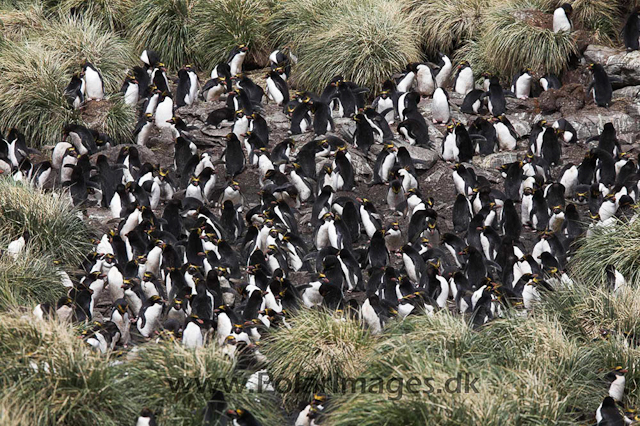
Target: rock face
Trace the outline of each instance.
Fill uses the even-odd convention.
[[[484,156],[475,156],[473,159],[473,165],[481,168],[490,170],[494,170],[502,165],[514,162],[518,160],[518,152],[506,151],[504,152],[499,152],[491,154]],[[525,144],[522,141],[521,144]]]
[[[636,85],[640,85],[640,51],[624,52],[611,56],[607,59],[604,65],[608,75],[617,77],[611,81],[614,89],[624,87]]]
[[[613,56],[618,55],[622,52],[620,49],[615,49],[610,47],[598,45],[589,45],[586,49],[583,54],[584,58],[587,63],[599,63],[605,66],[609,58]]]

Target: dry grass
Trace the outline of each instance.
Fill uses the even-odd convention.
[[[408,0],[404,8],[405,12],[410,14],[416,25],[422,32],[422,42],[428,53],[434,54],[439,51],[449,53],[456,49],[469,40],[475,40],[479,36],[486,10],[490,6],[491,0],[445,0],[441,1],[421,0]]]
[[[348,1],[340,5],[330,14],[320,14],[316,17],[317,25],[310,27],[312,31],[305,37],[293,36],[288,42],[296,46],[299,62],[295,70],[296,79],[303,88],[320,91],[334,75],[341,75],[350,80],[373,89],[379,86],[395,72],[404,68],[407,63],[418,59],[420,55],[418,35],[409,17],[401,12],[399,3],[395,0],[368,1]],[[288,30],[295,34],[295,22],[293,27]],[[336,21],[334,13],[342,18]],[[305,20],[301,18],[300,23],[304,25]]]
[[[372,338],[359,323],[348,319],[342,319],[325,312],[310,310],[304,310],[291,319],[292,329],[281,328],[266,337],[262,351],[269,361],[268,370],[272,377],[290,383],[300,383],[299,388],[282,396],[286,405],[290,406],[309,400],[314,392],[333,392],[340,388],[343,379],[358,377],[365,367],[370,354]]]
[[[198,61],[206,70],[210,69],[221,61],[226,61],[229,53],[235,45],[244,44],[250,48],[245,62],[262,66],[266,66],[270,52],[267,31],[266,22],[269,16],[269,2],[265,0],[221,0],[216,2],[214,7],[208,2],[200,3],[195,12],[196,27],[198,46]]]

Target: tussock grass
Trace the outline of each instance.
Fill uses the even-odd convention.
[[[620,12],[627,3],[620,0],[575,0],[570,3],[573,9],[573,13],[571,18],[575,27],[587,30],[594,41],[600,43],[613,44],[618,41],[619,30],[623,24],[623,17]],[[551,12],[564,3],[564,0],[541,0],[541,4],[547,11]]]
[[[491,0],[447,0],[434,2],[429,0],[408,0],[404,8],[405,12],[409,14],[422,32],[422,41],[427,51],[432,54],[439,51],[449,53],[467,41],[477,39],[484,19],[485,11],[490,6]]]
[[[77,266],[89,250],[91,246],[88,240],[89,233],[83,221],[76,215],[69,198],[65,193],[43,191],[10,179],[0,179],[0,233],[11,239],[18,238],[25,230],[29,231],[31,239],[28,245],[33,248],[35,254],[50,255],[55,259],[69,265]]]
[[[44,48],[58,52],[62,55],[69,75],[81,68],[83,60],[87,60],[100,70],[105,84],[105,92],[110,93],[119,91],[126,70],[135,60],[131,47],[127,41],[113,32],[107,31],[94,21],[71,16],[72,17],[51,20],[38,39]]]
[[[17,43],[5,41],[0,53],[0,109],[11,113],[0,114],[0,127],[5,128],[17,127],[36,145],[55,142],[60,136],[65,123],[75,120],[78,114],[70,109],[64,95],[64,90],[68,82],[66,60],[61,53],[46,49],[39,43]]]
[[[80,340],[69,326],[53,321],[35,321],[31,318],[14,315],[2,315],[0,319],[0,331],[3,337],[0,347],[0,382],[2,386],[0,393],[0,412],[5,412],[9,418],[7,424],[61,424],[78,426],[90,424],[113,425],[129,424],[140,410],[129,400],[115,369],[110,368],[108,361],[91,352],[84,342]]]
[[[303,310],[290,320],[291,330],[283,327],[266,336],[261,352],[267,357],[269,363],[267,369],[272,377],[285,383],[300,383],[299,388],[282,395],[287,407],[310,400],[314,392],[332,393],[341,388],[343,379],[357,378],[363,371],[369,358],[373,339],[358,322],[338,317],[322,311]]]
[[[266,66],[270,51],[267,36],[267,30],[266,23],[269,16],[269,3],[265,0],[220,0],[213,5],[208,2],[201,2],[196,9],[196,36],[199,61],[205,69],[210,69],[222,61],[226,61],[228,53],[238,44],[245,44],[250,48],[245,62],[262,66]]]
[[[299,41],[297,52],[299,59],[295,72],[297,82],[304,88],[320,91],[333,76],[340,75],[361,85],[371,88],[378,87],[395,72],[404,68],[408,62],[417,60],[420,56],[418,34],[409,17],[400,10],[401,6],[396,0],[384,0],[378,1],[369,0],[365,1],[346,1],[327,15],[320,14],[317,18],[318,22],[307,37]],[[335,19],[335,14],[342,18]]]
[[[6,255],[0,258],[0,311],[6,311],[22,306],[33,307],[39,303],[47,302],[54,303],[64,294],[65,290],[61,283],[60,278],[57,274],[58,271],[50,256],[36,253],[32,250],[27,250],[15,259]]]
[[[101,70],[107,95],[119,91],[124,71],[134,60],[129,43],[116,34],[105,30],[99,25],[87,19],[68,17],[43,21],[42,28],[27,34],[24,40],[14,41],[5,41],[0,53],[0,109],[12,112],[0,115],[0,128],[16,127],[24,133],[32,145],[37,146],[48,143],[53,144],[58,140],[66,123],[82,121],[81,111],[73,111],[64,95],[64,91],[73,73],[81,68],[82,61],[87,59]],[[117,99],[109,104],[114,110],[104,114],[105,120],[95,125],[110,132],[118,139],[128,138],[135,120],[133,112],[129,112]]]
[[[124,385],[130,398],[139,406],[148,406],[162,419],[164,424],[179,425],[201,424],[196,421],[202,416],[204,407],[216,389],[222,391],[229,408],[243,408],[248,410],[265,424],[284,424],[276,396],[267,394],[250,394],[244,391],[243,385],[246,374],[235,370],[232,362],[214,345],[194,350],[185,348],[178,342],[169,341],[156,345],[148,345],[136,353],[133,358],[122,365],[122,373],[127,376]]]
[[[269,26],[274,45],[279,46],[290,45],[295,52],[306,39],[316,33],[318,26],[323,24],[330,20],[335,10],[345,3],[341,0],[282,0],[274,4],[271,16],[268,21]]]
[[[571,289],[562,289],[545,303],[544,309],[557,316],[565,325],[567,330],[584,339],[609,339],[625,341],[633,347],[640,345],[640,321],[636,313],[640,310],[640,289],[636,287],[627,287],[614,293],[602,287],[593,287],[585,284]]]
[[[513,2],[507,4],[501,3],[497,4],[489,10],[485,19],[486,24],[482,32],[482,37],[479,43],[480,54],[489,69],[483,70],[493,72],[509,78],[515,73],[526,67],[530,68],[541,73],[549,72],[559,74],[567,67],[571,55],[577,53],[577,49],[572,33],[562,32],[554,34],[552,30],[534,25],[520,18],[529,10],[536,11],[536,4],[528,2]]]
[[[367,425],[388,424],[390,418],[395,424],[418,425],[428,423],[448,425],[465,424],[574,424],[580,413],[573,410],[585,410],[585,415],[590,416],[606,393],[606,386],[601,379],[611,360],[606,356],[607,350],[596,346],[586,346],[580,341],[565,334],[561,324],[551,316],[541,315],[527,317],[515,316],[494,321],[479,331],[472,331],[462,319],[443,313],[430,317],[407,318],[404,325],[390,328],[391,338],[377,344],[375,358],[364,374],[365,378],[385,377],[385,389],[381,392],[369,392],[339,396],[329,417],[330,425]],[[424,385],[413,388],[419,393],[410,393],[405,386],[402,395],[397,390],[397,384],[401,379],[406,386],[411,378],[431,378],[432,389]],[[461,393],[436,392],[437,388],[446,389],[447,380],[454,378],[449,384],[449,390],[457,390],[457,376],[461,377]],[[470,386],[465,393],[464,382],[467,374],[470,379],[477,378],[477,394]]]
[[[91,105],[91,114],[88,113],[88,108],[84,108],[82,119],[85,126],[108,134],[117,143],[132,143],[132,129],[135,128],[136,120],[136,112],[133,106],[125,104],[123,95],[119,93],[109,97],[109,99],[101,102],[93,102]]]
[[[197,63],[196,50],[195,9],[199,0],[149,0],[142,2],[138,2],[129,15],[131,22],[130,38],[134,43],[137,51],[141,52],[145,49],[152,49],[158,52],[163,63],[175,70],[188,63]],[[216,3],[205,3],[209,8],[216,10]]]
[[[598,286],[606,282],[606,276],[605,269],[608,264],[612,264],[624,275],[627,280],[635,286],[640,280],[640,224],[636,221],[631,224],[618,221],[613,228],[595,228],[591,237],[583,239],[580,246],[572,260],[572,271],[579,280],[589,286]]]
[[[130,10],[134,4],[133,0],[61,0],[55,8],[56,12],[63,16],[66,16],[72,13],[90,18],[96,22],[101,22],[105,28],[114,31],[121,31],[128,28]]]
[[[15,41],[24,39],[30,32],[42,30],[46,19],[46,12],[42,4],[37,2],[32,3],[24,2],[17,5],[12,5],[0,3],[0,34],[5,38],[9,40]]]

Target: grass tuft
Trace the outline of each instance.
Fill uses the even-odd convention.
[[[6,255],[0,258],[0,311],[5,311],[24,306],[32,308],[39,303],[47,302],[54,303],[65,293],[52,258],[32,250],[27,250],[15,259]]]
[[[329,416],[329,423],[335,425],[368,425],[389,424],[389,418],[396,424],[412,425],[435,424],[451,425],[462,424],[574,424],[581,415],[590,417],[606,393],[607,386],[601,379],[614,360],[609,343],[599,343],[588,346],[582,341],[566,335],[560,322],[548,315],[516,316],[495,320],[479,331],[471,330],[462,318],[443,313],[434,316],[407,318],[404,324],[391,327],[389,339],[381,340],[375,349],[375,355],[363,375],[371,380],[381,376],[385,384],[383,389],[354,394],[350,392],[337,397]],[[409,389],[406,384],[420,378],[421,384]],[[614,359],[621,363],[629,355],[621,353]],[[469,385],[474,379],[477,392]],[[399,382],[404,384],[400,393]],[[430,385],[424,383],[428,377]]]
[[[145,49],[152,49],[158,52],[162,61],[170,68],[177,69],[188,63],[197,63],[196,51],[195,47],[196,41],[195,24],[194,17],[197,0],[149,0],[136,4],[130,16],[131,22],[130,38],[134,43],[137,51],[141,52]],[[215,8],[214,4],[209,3],[208,7]]]
[[[0,33],[3,38],[14,41],[22,40],[30,33],[34,31],[41,31],[45,24],[46,18],[45,10],[42,4],[37,2],[31,3],[25,3],[17,5],[5,5],[0,2]]]
[[[67,16],[71,14],[87,17],[96,22],[101,22],[106,29],[113,31],[122,31],[128,29],[129,17],[130,11],[134,4],[133,0],[61,0],[55,8],[58,13],[63,16]]]
[[[298,45],[296,53],[299,59],[295,72],[296,81],[303,87],[310,90],[321,91],[331,78],[338,75],[372,89],[378,87],[394,73],[404,68],[408,62],[416,60],[420,57],[418,35],[409,17],[401,11],[400,5],[396,0],[366,1],[362,2],[353,0],[345,2],[328,14],[321,14],[316,18],[318,21],[306,38],[294,37],[289,41]],[[342,17],[335,20],[335,15]]]
[[[57,143],[67,122],[81,122],[83,112],[71,109],[63,93],[74,71],[79,70],[83,60],[87,59],[101,70],[107,94],[119,91],[125,70],[134,60],[128,42],[87,19],[70,17],[44,21],[42,29],[29,33],[23,41],[5,41],[0,53],[0,109],[12,112],[0,115],[0,128],[17,128],[24,133],[32,146]],[[108,130],[118,139],[127,141],[134,122],[133,112],[129,112],[116,97],[115,101],[107,104],[113,107],[114,111],[104,112],[105,121],[95,124],[98,128]]]
[[[261,66],[266,66],[270,51],[267,36],[266,22],[269,16],[269,3],[265,0],[220,0],[213,5],[207,2],[200,3],[196,9],[196,22],[198,59],[205,69],[210,69],[222,61],[226,61],[228,53],[238,44],[245,44],[250,48],[245,62]]]
[[[0,127],[4,128],[17,127],[36,145],[55,142],[60,136],[65,123],[75,120],[78,114],[68,108],[68,103],[64,96],[64,89],[68,83],[66,61],[61,53],[45,49],[38,43],[17,43],[6,41],[0,52],[0,108],[8,113],[0,115]]]
[[[613,228],[599,228],[593,229],[593,235],[582,240],[580,246],[572,259],[572,271],[576,278],[588,286],[592,287],[601,286],[606,282],[606,276],[605,269],[607,265],[612,264],[624,275],[628,282],[635,284],[640,282],[640,224],[636,221],[632,223],[617,222]]]
[[[433,54],[440,52],[450,53],[467,41],[477,39],[481,29],[486,9],[490,6],[491,0],[445,0],[436,2],[428,0],[408,0],[404,9],[413,19],[416,26],[422,30],[422,42],[427,52]]]
[[[67,265],[78,266],[91,247],[88,237],[88,231],[83,221],[76,215],[69,198],[65,193],[53,192],[46,192],[10,179],[0,179],[0,233],[11,239],[18,238],[25,230],[29,231],[31,239],[29,245],[34,251],[44,255],[49,255]]]
[[[587,30],[592,38],[594,42],[611,45],[616,43],[619,39],[619,30],[623,22],[623,16],[620,12],[627,3],[620,0],[575,0],[570,3],[573,9],[573,13],[571,19],[575,28]],[[542,5],[547,11],[552,13],[555,9],[565,3],[565,0],[541,0]]]
[[[166,342],[156,345],[149,345],[135,354],[132,359],[122,365],[122,374],[127,377],[123,385],[127,390],[130,399],[140,406],[149,406],[166,424],[179,425],[202,424],[196,422],[202,415],[202,411],[215,390],[223,391],[229,408],[243,408],[248,410],[265,424],[283,424],[282,414],[278,408],[278,399],[273,395],[263,394],[251,395],[244,391],[245,374],[234,370],[234,364],[213,345],[193,350],[184,348],[179,342]],[[167,394],[173,397],[166,398]]]
[[[479,42],[480,54],[483,61],[489,69],[477,70],[493,72],[509,78],[523,68],[528,67],[543,74],[547,72],[559,74],[567,68],[570,57],[578,51],[572,34],[567,32],[554,33],[551,29],[540,25],[535,19],[537,13],[536,4],[528,2],[506,4],[501,3],[496,5],[489,10],[485,19],[486,25],[482,32],[483,35]]]
[[[118,92],[124,78],[125,71],[135,60],[131,47],[127,41],[116,34],[102,29],[100,25],[91,20],[74,17],[69,17],[50,21],[38,39],[43,47],[60,53],[65,60],[65,64],[69,75],[81,68],[82,61],[86,59],[99,69],[105,83],[105,92],[110,93]]]
[[[348,319],[342,319],[325,312],[312,310],[303,310],[290,320],[291,328],[281,328],[266,337],[261,352],[269,359],[268,370],[275,383],[298,384],[287,391],[287,386],[281,386],[285,405],[290,406],[310,400],[314,392],[332,393],[341,388],[344,379],[357,378],[366,366],[373,340],[358,322]]]
[[[54,321],[36,321],[32,318],[9,314],[0,316],[0,332],[4,336],[0,345],[0,383],[2,387],[0,394],[0,413],[5,412],[9,420],[2,424],[61,424],[76,426],[91,424],[112,425],[130,424],[140,410],[128,398],[116,370],[111,368],[108,361],[91,352],[82,340],[78,339],[73,329]]]

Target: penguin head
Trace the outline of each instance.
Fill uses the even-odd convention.
[[[457,68],[459,70],[470,66],[469,62],[465,60],[464,60],[460,62]]]
[[[570,17],[572,13],[573,9],[571,5],[569,3],[565,3],[560,6],[563,10],[564,10],[567,17]]]
[[[238,49],[242,52],[247,52],[249,47],[244,44],[240,44],[239,46],[238,44]]]

